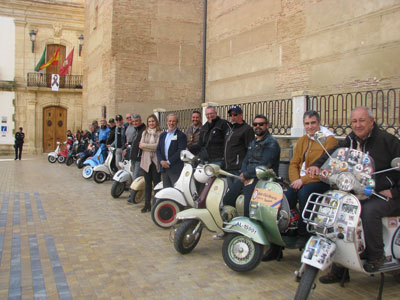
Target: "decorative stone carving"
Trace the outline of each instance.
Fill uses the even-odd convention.
[[[63,25],[60,23],[54,23],[53,26],[54,32],[54,36],[57,37],[61,37],[62,29]]]

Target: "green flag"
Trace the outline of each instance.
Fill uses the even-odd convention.
[[[46,48],[47,47],[45,47],[42,55],[40,60],[36,66],[34,70],[38,72],[40,69],[41,65],[45,64]]]

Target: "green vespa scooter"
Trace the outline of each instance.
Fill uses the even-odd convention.
[[[256,169],[256,175],[259,180],[256,185],[251,198],[249,212],[249,217],[238,217],[234,218],[229,222],[224,224],[223,230],[229,234],[223,242],[222,252],[223,258],[228,267],[237,272],[245,272],[254,269],[260,262],[264,253],[264,247],[273,244],[293,249],[297,238],[295,235],[299,218],[297,211],[291,211],[281,184],[275,181],[276,177],[274,171],[263,166],[258,166]]]

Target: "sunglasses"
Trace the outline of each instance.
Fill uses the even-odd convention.
[[[258,122],[253,122],[253,127],[257,127],[257,125],[262,126],[263,126],[267,123],[266,122],[262,122],[256,123]]]
[[[230,113],[229,115],[230,117],[233,116],[238,116],[238,114],[234,113]]]

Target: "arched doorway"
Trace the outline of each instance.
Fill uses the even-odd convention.
[[[66,138],[66,134],[67,126],[66,128],[67,114],[67,109],[57,106],[53,106],[44,108],[43,113],[43,152],[50,152],[55,150],[57,141],[64,142]]]

